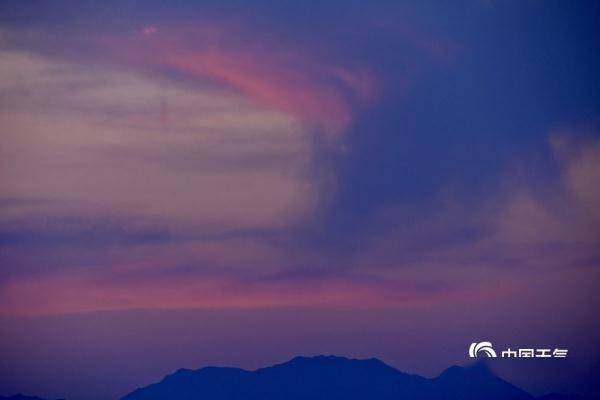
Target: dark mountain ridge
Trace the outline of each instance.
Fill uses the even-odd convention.
[[[497,377],[482,363],[467,367],[450,367],[434,380],[404,373],[376,359],[362,360],[331,356],[297,357],[285,363],[250,371],[235,368],[209,367],[196,370],[181,369],[165,378],[160,382],[136,390],[122,398],[122,400],[185,400],[200,399],[223,400],[258,400],[343,399],[347,400],[362,399],[385,400],[390,399],[435,400],[529,400],[534,398],[528,393]]]
[[[300,400],[358,400],[398,400],[403,399],[420,400],[593,400],[579,395],[568,395],[552,394],[536,398],[494,374],[483,361],[467,367],[455,366],[448,368],[438,376],[431,379],[402,372],[376,359],[351,359],[334,356],[317,356],[313,357],[296,357],[287,362],[252,371],[226,367],[207,367],[196,370],[180,369],[159,382],[136,390],[124,396],[121,400]],[[0,400],[44,400],[37,397],[19,395],[8,397],[0,396]]]

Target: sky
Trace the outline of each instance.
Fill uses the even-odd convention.
[[[452,364],[468,364],[468,344],[485,338],[502,345],[569,347],[568,360],[497,360],[492,369],[536,395],[554,391],[591,392],[599,389],[585,386],[600,365],[597,281],[600,268],[600,4],[592,1],[463,1],[455,3],[363,1],[66,1],[4,0],[0,8],[0,395],[20,392],[72,400],[115,399],[178,368],[221,364],[254,369],[298,355],[329,354],[378,358],[409,372],[433,376]]]

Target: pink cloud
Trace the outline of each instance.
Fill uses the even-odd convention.
[[[142,29],[142,33],[147,36],[157,33],[158,29],[157,30],[156,26],[148,26]]]
[[[60,274],[30,279],[16,280],[5,284],[0,294],[0,315],[42,315],[87,312],[102,310],[246,308],[293,306],[391,307],[411,307],[443,301],[464,301],[471,297],[481,295],[477,291],[445,290],[431,290],[412,285],[408,282],[371,279],[336,278],[312,280],[258,281],[240,281],[228,276],[208,277],[194,279],[178,276],[164,276],[158,279],[146,277],[134,282],[127,280],[119,282],[104,280],[100,274],[85,272],[70,271]]]
[[[143,28],[140,35],[131,35],[127,37],[104,37],[101,42],[117,60],[139,68],[176,72],[196,80],[209,80],[238,91],[260,103],[291,114],[303,122],[335,134],[339,133],[350,123],[357,108],[373,99],[377,92],[376,79],[364,65],[341,65],[306,49],[283,48],[256,39],[235,43],[228,38],[238,36],[239,32],[226,32],[223,28],[210,25],[199,28],[179,28],[150,26]]]

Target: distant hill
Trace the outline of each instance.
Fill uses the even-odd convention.
[[[450,367],[437,378],[429,379],[401,372],[376,359],[361,360],[330,356],[297,357],[286,363],[251,371],[234,368],[209,367],[196,370],[181,369],[157,383],[134,391],[121,400],[194,400],[199,399],[222,400],[307,400],[360,399],[383,400],[391,399],[432,400],[532,400],[531,395],[496,376],[482,363],[469,367]]]

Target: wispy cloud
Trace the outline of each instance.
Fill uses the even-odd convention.
[[[115,60],[148,70],[161,70],[182,74],[186,77],[202,81],[209,80],[236,90],[261,104],[291,114],[304,123],[318,128],[328,134],[339,134],[352,119],[356,108],[375,97],[378,83],[365,64],[334,61],[306,47],[292,46],[265,40],[259,34],[254,41],[240,41],[235,38],[244,35],[258,35],[250,30],[228,24],[218,25],[199,20],[194,25],[166,26],[151,25],[129,35],[106,36],[99,39]]]

